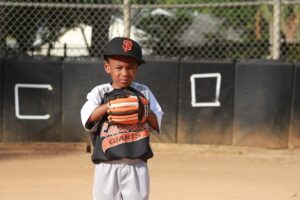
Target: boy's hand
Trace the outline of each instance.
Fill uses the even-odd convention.
[[[99,106],[95,109],[91,115],[88,120],[89,123],[98,121],[106,114],[109,107],[108,108],[108,103],[104,103],[106,104],[103,104]]]
[[[147,121],[148,123],[151,127],[159,132],[159,127],[158,123],[157,118],[154,112],[150,110],[149,114],[147,118]]]

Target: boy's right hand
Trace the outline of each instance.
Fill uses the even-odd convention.
[[[109,109],[108,103],[104,103],[106,104],[102,104],[97,107],[92,113],[88,120],[90,122],[94,122],[98,121],[106,114],[108,109]]]

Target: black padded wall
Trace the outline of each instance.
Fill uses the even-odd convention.
[[[158,60],[152,59],[150,60],[146,60],[146,64],[139,66],[136,78],[137,82],[147,85],[150,89],[156,98],[162,108],[164,114],[162,120],[162,129],[160,135],[152,134],[150,139],[155,142],[167,142],[172,143],[176,142],[177,111],[178,99],[178,93],[179,71],[179,67],[178,60]]]
[[[212,144],[231,144],[232,140],[233,107],[234,93],[234,82],[235,64],[232,62],[211,62],[199,61],[189,62],[185,61],[180,63],[179,99],[178,122],[178,128],[177,132],[178,136],[178,142],[183,143]]]
[[[10,59],[5,61],[4,102],[4,125],[3,140],[4,142],[45,141],[61,141],[61,62],[57,61],[21,59]]]
[[[165,113],[163,117],[161,135],[152,134],[152,142],[188,143],[203,144],[226,144],[280,148],[300,146],[300,66],[286,63],[265,61],[245,61],[236,63],[225,61],[221,62],[207,61],[180,61],[176,59],[169,59],[159,60],[155,58],[148,58],[145,64],[139,67],[135,81],[147,85],[157,99]],[[53,141],[76,142],[81,142],[89,140],[89,136],[82,127],[80,116],[80,110],[86,100],[86,95],[97,85],[109,82],[110,78],[103,69],[103,61],[64,61],[41,59],[14,58],[0,60],[0,142],[29,142],[34,141],[49,142]]]
[[[0,142],[2,141],[3,131],[3,111],[4,105],[3,107],[4,93],[4,79],[3,81],[4,75],[4,63],[2,59],[0,59]]]
[[[106,83],[110,81],[110,77],[105,73],[103,66],[103,62],[102,61],[98,62],[63,62],[63,71],[62,112],[62,141],[83,141],[88,139],[89,135],[84,129],[82,125],[80,115],[80,111],[86,99],[87,94],[96,86],[100,84]]]
[[[289,143],[291,147],[299,147],[300,145],[300,65],[296,65],[295,67],[294,82],[293,94],[292,113],[290,133]]]
[[[275,62],[250,61],[250,62],[237,63],[235,96],[234,119],[234,145],[258,146],[262,147],[279,148],[287,147],[290,118],[291,101],[292,95],[293,71],[294,67],[290,64]]]

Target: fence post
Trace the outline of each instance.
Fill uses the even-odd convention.
[[[280,13],[281,5],[281,0],[274,0],[273,15],[273,33],[270,34],[273,34],[272,49],[272,59],[275,60],[279,59],[280,57],[280,45],[281,41],[280,34],[280,19],[281,11]]]
[[[124,4],[123,8],[124,6],[123,10],[124,24],[124,37],[130,37],[130,0],[123,0],[123,6]]]
[[[4,32],[5,26],[5,19],[4,10],[6,9],[1,8],[0,11],[0,17],[1,15],[0,22],[0,57],[4,57],[7,53],[7,49],[5,43],[5,30]]]
[[[68,57],[67,56],[67,43],[64,43],[64,58]]]

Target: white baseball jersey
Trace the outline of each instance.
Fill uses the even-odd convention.
[[[94,109],[100,105],[104,97],[104,94],[112,91],[114,89],[113,88],[110,83],[106,83],[108,84],[103,84],[95,87],[87,96],[87,100],[85,104],[83,106],[81,110],[81,117],[82,123],[85,129],[90,132],[95,130],[94,129],[96,128],[96,124],[88,124],[88,120]],[[161,108],[154,96],[148,87],[144,85],[139,83],[133,82],[131,85],[131,87],[142,93],[148,100],[150,103],[150,108],[155,114],[156,115],[159,126],[159,130],[157,130],[158,134],[160,132],[161,122],[162,117],[163,113]]]

